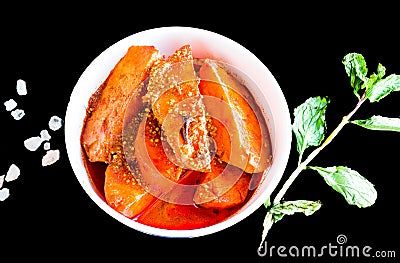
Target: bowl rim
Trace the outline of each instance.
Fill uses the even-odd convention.
[[[168,237],[188,238],[207,235],[221,231],[241,221],[263,205],[264,201],[269,197],[280,181],[286,168],[290,153],[292,137],[290,112],[285,97],[276,79],[265,65],[249,50],[232,39],[215,32],[200,28],[183,26],[167,26],[148,29],[132,34],[114,43],[99,54],[87,67],[80,76],[71,93],[65,116],[65,123],[64,127],[66,148],[69,161],[76,177],[87,195],[104,211],[110,216],[129,227],[135,230],[155,236]],[[279,129],[279,145],[276,145],[277,140],[273,140],[273,164],[267,173],[276,173],[271,178],[267,190],[263,191],[253,203],[233,216],[222,222],[202,228],[183,230],[162,229],[142,224],[126,217],[109,206],[99,195],[90,182],[82,158],[80,140],[81,127],[82,123],[77,122],[76,113],[84,110],[80,104],[77,109],[76,101],[92,93],[82,88],[90,82],[95,90],[102,83],[110,70],[125,51],[127,46],[135,44],[150,44],[153,38],[162,37],[170,34],[182,34],[184,39],[194,35],[206,36],[214,41],[217,40],[228,45],[232,48],[240,50],[243,54],[247,63],[255,63],[257,67],[262,70],[264,76],[274,88],[270,92],[274,97],[272,110],[272,116],[280,115],[280,119],[274,123],[274,132]],[[104,61],[108,67],[103,67],[103,74],[96,75],[96,70]],[[278,146],[279,154],[275,151]]]

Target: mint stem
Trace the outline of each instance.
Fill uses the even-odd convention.
[[[318,148],[314,149],[304,161],[298,164],[298,166],[292,173],[282,187],[275,197],[273,203],[274,205],[279,203],[288,189],[298,176],[302,170],[306,169],[307,165],[317,156],[319,152],[327,146],[337,135],[348,122],[360,107],[366,99],[365,92],[359,100],[355,107],[350,113],[343,117],[341,122],[339,124],[325,140]]]

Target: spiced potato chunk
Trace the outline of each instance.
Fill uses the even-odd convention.
[[[268,140],[268,132],[262,117],[255,106],[251,96],[245,87],[222,66],[213,60],[205,59],[199,71],[200,80],[199,88],[202,95],[205,96],[203,100],[209,113],[212,118],[211,122],[216,130],[213,137],[215,141],[217,154],[222,161],[238,167],[249,173],[257,173],[266,170],[270,165],[270,146]]]
[[[128,137],[123,141],[125,145],[125,150],[113,155],[113,159],[106,169],[104,189],[106,199],[110,206],[131,219],[142,212],[157,198],[165,192],[157,192],[153,188],[164,190],[171,185],[167,184],[162,188],[162,182],[177,182],[180,178],[184,170],[170,161],[166,155],[161,139],[161,133],[157,122],[151,111],[142,118],[135,136],[131,142]],[[134,146],[132,153],[129,146]],[[130,129],[128,123],[126,129]]]
[[[251,179],[251,175],[244,172],[238,168],[221,161],[214,159],[212,163],[212,170],[209,172],[205,172],[199,186],[198,186],[193,198],[195,203],[205,208],[210,208],[225,209],[234,207],[244,202],[247,196]]]
[[[128,218],[133,218],[139,214],[154,201],[154,197],[145,190],[137,181],[131,172],[122,155],[114,155],[113,159],[107,167],[105,174],[104,190],[106,202],[114,209]]]
[[[207,123],[206,118],[206,112],[198,86],[199,81],[194,68],[192,51],[190,45],[184,45],[178,49],[170,56],[164,60],[159,62],[152,68],[147,89],[149,91],[145,96],[145,100],[150,102],[154,115],[162,127],[163,132],[173,151],[172,157],[182,167],[193,170],[209,170],[212,157],[210,150],[210,143],[207,136],[208,132],[206,127]]]
[[[147,118],[140,124],[135,141],[133,144],[135,149],[133,158],[128,158],[131,170],[133,170],[137,179],[146,190],[156,197],[160,198],[168,194],[175,185],[181,178],[185,170],[177,165],[167,157],[167,152],[173,151],[161,136],[161,129],[152,111],[147,114]]]
[[[89,104],[87,110],[87,115],[81,137],[82,144],[90,162],[111,162],[112,154],[115,151],[116,145],[121,143],[121,137],[123,126],[125,110],[130,102],[140,84],[148,77],[150,69],[154,63],[161,57],[160,53],[154,46],[131,46],[109,74],[107,78],[90,98]]]

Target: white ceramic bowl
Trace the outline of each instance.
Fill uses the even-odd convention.
[[[288,106],[278,83],[266,66],[251,52],[236,42],[220,34],[197,28],[173,26],[150,29],[129,36],[112,45],[99,55],[86,69],[78,80],[72,92],[65,116],[65,139],[68,156],[75,175],[84,190],[95,203],[108,214],[120,222],[136,230],[153,235],[167,237],[194,237],[208,235],[225,229],[239,222],[257,210],[269,196],[280,181],[286,167],[290,152],[292,134],[290,116]],[[98,193],[89,178],[83,162],[81,152],[80,137],[87,105],[90,96],[106,78],[119,59],[124,55],[128,47],[132,45],[152,45],[158,48],[162,54],[172,54],[176,49],[185,44],[191,44],[194,57],[208,57],[228,63],[245,73],[257,85],[251,87],[251,91],[257,99],[265,114],[271,138],[273,159],[272,165],[266,174],[265,178],[252,197],[239,212],[225,221],[205,228],[189,230],[173,230],[161,229],[141,224],[122,215],[110,207]]]

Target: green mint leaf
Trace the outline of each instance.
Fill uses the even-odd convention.
[[[347,167],[341,166],[337,166],[324,168],[320,167],[310,166],[306,168],[309,168],[315,170],[324,178],[326,183],[339,193],[343,195],[347,202],[351,205],[355,205],[359,207],[368,207],[374,204],[377,197],[377,192],[374,187],[372,183],[371,183],[357,172]]]
[[[343,57],[342,63],[344,64],[346,73],[350,78],[350,84],[352,88],[353,86],[353,93],[359,98],[360,98],[359,93],[358,95],[359,90],[365,87],[365,83],[368,81],[367,74],[368,71],[364,57],[360,54],[356,53],[350,53]]]
[[[269,196],[265,202],[264,201],[264,205],[267,209],[271,204],[271,201]]]
[[[368,119],[362,120],[354,120],[349,122],[371,130],[390,131],[400,132],[400,118],[394,118],[384,117],[376,115],[377,116],[374,115]]]
[[[297,200],[295,201],[287,201],[277,204],[272,207],[271,207],[270,211],[273,215],[274,222],[276,222],[280,220],[285,215],[292,215],[295,213],[302,213],[306,215],[307,216],[312,214],[316,211],[321,207],[321,202],[319,201]]]
[[[377,74],[373,73],[369,78],[366,82],[366,90],[369,90],[371,88],[379,81],[383,78],[386,72],[386,68],[383,65],[379,64],[378,65],[378,72]]]
[[[369,102],[377,102],[391,93],[391,92],[400,90],[400,75],[392,74],[385,78],[378,81],[369,87],[366,93],[366,97],[371,101]]]
[[[325,97],[319,97],[312,97],[308,99],[303,103],[294,109],[294,121],[292,127],[294,133],[297,141],[297,150],[300,155],[299,162],[301,161],[304,151],[310,146],[319,146],[323,139],[326,131],[325,114],[327,105],[330,101]]]
[[[292,215],[295,213],[302,213],[306,215],[306,216],[311,215],[318,210],[321,206],[320,201],[297,200],[295,201],[287,201],[272,206],[267,213],[264,219],[262,237],[259,249],[260,251],[262,247],[262,244],[266,237],[273,224],[282,219],[284,215]]]

